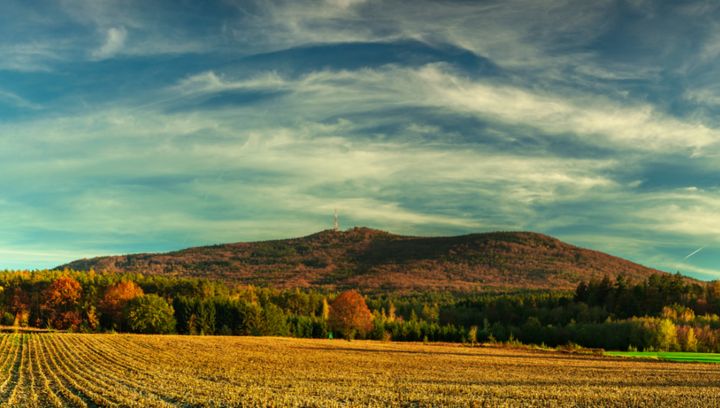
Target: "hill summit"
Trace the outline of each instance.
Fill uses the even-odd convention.
[[[341,231],[327,230],[304,237],[291,239],[206,246],[159,254],[142,254],[102,257],[78,260],[57,268],[154,274],[219,279],[237,283],[286,288],[296,287],[357,288],[368,291],[383,290],[440,290],[573,289],[582,280],[599,279],[606,275],[613,277],[623,273],[630,281],[638,281],[656,273],[665,273],[607,254],[570,245],[552,237],[532,232],[496,232],[447,237],[423,237],[403,236],[363,227]]]

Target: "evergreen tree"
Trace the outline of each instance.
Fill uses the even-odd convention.
[[[176,324],[173,307],[169,305],[165,299],[155,294],[150,294],[137,297],[128,302],[125,311],[125,316],[129,328],[132,332],[152,334],[158,333],[159,334],[174,333]]]

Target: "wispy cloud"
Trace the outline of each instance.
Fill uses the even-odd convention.
[[[105,33],[104,41],[100,47],[92,52],[93,59],[106,59],[114,56],[123,49],[127,36],[127,30],[123,27],[110,27]]]
[[[649,104],[624,104],[580,92],[569,94],[530,90],[511,85],[494,83],[488,80],[473,80],[456,74],[442,65],[432,64],[416,69],[391,67],[375,70],[314,72],[298,79],[284,79],[272,72],[262,76],[236,81],[222,78],[212,71],[194,75],[184,80],[175,88],[184,94],[221,92],[240,89],[275,89],[290,90],[305,97],[316,97],[316,107],[333,103],[348,102],[352,98],[356,100],[355,108],[365,107],[362,103],[372,101],[415,106],[430,106],[441,109],[474,114],[492,120],[535,128],[544,132],[559,135],[583,135],[589,143],[613,146],[624,149],[670,151],[684,150],[689,154],[702,154],[705,148],[714,147],[720,138],[720,131],[697,120],[681,120],[657,111]]]
[[[197,238],[188,244],[255,237],[255,231],[240,236],[231,225],[243,225],[244,211],[251,211],[258,220],[267,219],[266,232],[275,231],[273,237],[308,232],[323,227],[328,209],[339,207],[350,224],[392,227],[399,232],[415,232],[432,225],[438,231],[458,230],[467,231],[484,227],[513,225],[512,217],[485,218],[472,214],[456,214],[446,202],[438,206],[438,194],[450,200],[455,195],[482,198],[498,194],[515,208],[511,211],[532,211],[532,205],[560,200],[566,194],[577,194],[599,188],[612,188],[612,182],[593,173],[609,164],[602,161],[542,159],[468,151],[451,146],[415,146],[389,141],[366,144],[341,135],[359,126],[346,120],[334,124],[306,123],[283,129],[266,123],[263,128],[242,131],[243,117],[223,116],[208,117],[151,113],[122,115],[118,112],[99,112],[93,116],[36,122],[15,130],[17,136],[40,143],[55,150],[52,158],[27,150],[9,163],[7,176],[21,183],[7,193],[7,213],[15,215],[5,220],[29,231],[51,224],[57,231],[102,231],[110,236],[160,239],[169,232]],[[21,185],[42,189],[53,201],[52,208],[27,203],[24,197],[31,192]],[[392,193],[419,194],[413,186],[444,185],[424,193],[424,202],[411,202]],[[309,220],[290,232],[287,228],[297,216]],[[6,151],[18,152],[22,147],[6,143]],[[59,186],[54,179],[71,180]],[[215,216],[218,204],[223,210]],[[80,148],[82,157],[73,153]],[[514,172],[505,172],[508,165]]]
[[[275,72],[268,72],[251,78],[240,80],[227,80],[213,71],[207,71],[202,73],[196,74],[183,79],[171,89],[185,95],[214,93],[232,90],[253,89],[284,89],[291,84]]]
[[[4,102],[11,105],[19,108],[30,109],[38,109],[39,105],[35,104],[16,94],[11,92],[0,89],[0,103]]]

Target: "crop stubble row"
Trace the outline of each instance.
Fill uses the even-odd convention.
[[[0,398],[4,406],[55,407],[137,406],[150,407],[190,406],[385,406],[389,405],[512,406],[656,406],[720,406],[720,365],[640,361],[491,347],[472,348],[455,345],[441,345],[265,338],[67,334],[0,334]]]

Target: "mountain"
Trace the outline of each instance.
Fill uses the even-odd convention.
[[[322,287],[333,289],[353,287],[367,291],[382,290],[445,290],[574,289],[581,280],[599,279],[606,275],[613,277],[622,273],[631,281],[641,280],[655,273],[666,273],[606,254],[577,247],[545,235],[529,232],[497,232],[449,237],[419,237],[403,236],[366,228],[354,228],[346,231],[323,231],[306,237],[282,240],[227,244],[192,248],[160,254],[140,254],[81,259],[55,269],[65,269],[124,272],[219,279],[231,282],[284,288],[299,287]]]
[[[328,230],[304,237],[292,239],[196,247],[168,253],[112,256],[78,260],[55,269],[65,269],[128,272],[220,279],[237,283],[281,287],[323,287],[335,289],[353,287],[368,291],[381,290],[452,290],[461,291],[487,289],[574,289],[579,281],[623,274],[631,281],[638,281],[656,273],[665,273],[607,254],[570,245],[552,237],[532,232],[496,232],[447,237],[422,237],[402,236],[367,228],[355,228],[345,231]]]

